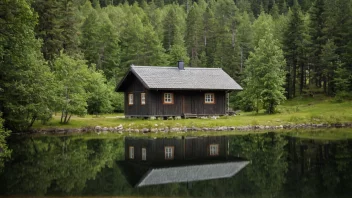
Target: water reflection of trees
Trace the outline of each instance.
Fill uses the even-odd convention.
[[[289,138],[288,149],[289,154],[288,159],[290,163],[289,170],[287,176],[287,183],[285,186],[285,192],[295,195],[297,197],[351,197],[352,179],[352,173],[351,169],[352,165],[352,142],[349,140],[334,141],[314,140]]]
[[[229,179],[221,179],[197,182],[192,183],[191,188],[185,184],[171,184],[138,188],[132,188],[126,179],[118,165],[117,161],[124,159],[124,147],[122,139],[87,139],[76,137],[53,137],[25,138],[9,144],[13,152],[12,161],[8,162],[3,173],[0,177],[0,193],[15,194],[86,195],[151,196],[185,196],[208,197],[351,197],[352,177],[352,141],[321,141],[307,140],[287,137],[277,133],[268,133],[266,134],[254,134],[239,136],[233,136],[229,138],[230,155],[246,158],[252,162],[239,173]]]
[[[276,197],[281,190],[285,182],[285,174],[287,171],[286,153],[284,147],[286,144],[284,137],[276,133],[269,133],[267,134],[257,134],[244,136],[234,137],[232,142],[231,151],[234,155],[242,156],[251,160],[251,164],[244,169],[244,176],[241,182],[244,189],[243,193],[248,193],[262,197]]]
[[[0,190],[9,194],[37,194],[42,195],[48,192],[60,194],[63,193],[71,193],[69,194],[81,193],[85,186],[88,179],[93,179],[101,169],[107,166],[112,166],[114,161],[118,158],[122,158],[123,152],[123,142],[111,140],[87,140],[70,137],[43,137],[39,138],[28,138],[20,140],[16,140],[16,144],[12,144],[13,153],[12,160],[6,165],[4,173],[1,177],[2,184]]]

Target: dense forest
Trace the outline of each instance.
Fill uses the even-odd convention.
[[[68,123],[72,115],[94,114],[123,111],[123,96],[114,92],[115,85],[123,76],[131,64],[160,66],[175,65],[178,60],[184,60],[189,67],[221,67],[244,88],[243,92],[231,94],[232,107],[248,110],[256,110],[265,109],[267,113],[275,113],[275,107],[284,100],[303,95],[313,96],[318,92],[341,98],[349,97],[352,90],[352,0],[220,0],[176,1],[164,0],[146,1],[96,0],[2,0],[0,4],[0,93],[0,110],[5,127],[14,131],[24,131],[31,127],[35,121],[47,122],[54,112],[61,112],[61,123]]]

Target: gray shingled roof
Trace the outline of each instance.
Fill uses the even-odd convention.
[[[233,176],[246,166],[250,162],[246,161],[240,161],[238,162],[228,162],[200,165],[182,166],[178,167],[162,168],[156,168],[149,170],[141,180],[137,183],[137,187],[162,184],[173,183],[188,182],[206,180],[224,178],[228,178]]]
[[[187,67],[183,70],[179,70],[178,67],[169,67],[147,66],[131,66],[131,72],[135,74],[142,82],[147,88],[152,89],[178,89],[201,90],[242,90],[242,87],[238,84],[226,73],[220,68],[193,68]]]

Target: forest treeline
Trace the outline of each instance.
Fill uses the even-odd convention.
[[[184,60],[189,67],[220,67],[244,87],[244,91],[240,94],[233,93],[232,98],[234,107],[249,110],[258,110],[264,108],[269,113],[275,112],[275,108],[281,101],[301,95],[313,95],[318,90],[329,96],[348,97],[352,90],[352,1],[348,0],[213,0],[183,1],[159,0],[152,1],[90,0],[3,0],[0,4],[0,60],[1,64],[0,77],[0,109],[6,127],[15,131],[24,131],[31,127],[35,121],[47,122],[54,112],[61,112],[61,123],[68,123],[72,115],[96,114],[123,110],[123,96],[114,92],[115,85],[123,76],[131,64],[160,66],[175,65],[178,60]]]

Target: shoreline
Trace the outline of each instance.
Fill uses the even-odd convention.
[[[325,123],[315,124],[311,123],[307,124],[288,124],[271,126],[269,125],[258,125],[236,126],[229,126],[207,127],[196,127],[192,126],[188,127],[158,127],[156,126],[152,128],[125,128],[121,125],[113,127],[108,127],[98,126],[92,127],[70,128],[54,128],[36,129],[32,129],[28,132],[12,133],[17,135],[40,134],[66,134],[85,133],[89,133],[94,132],[99,134],[102,133],[117,133],[121,134],[128,133],[159,133],[190,132],[227,132],[231,131],[236,132],[261,131],[268,130],[279,130],[302,129],[306,129],[343,128],[352,128],[352,121],[347,123]]]

